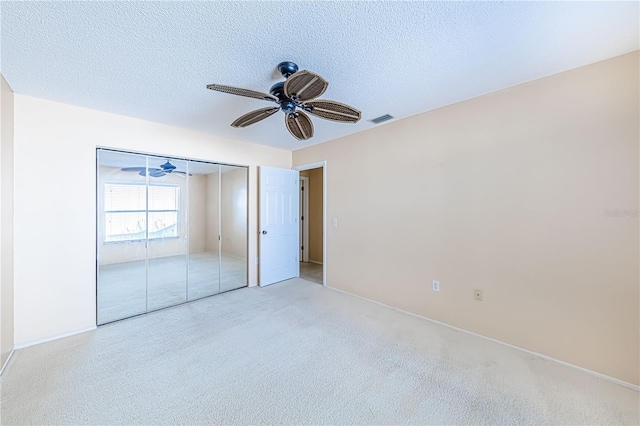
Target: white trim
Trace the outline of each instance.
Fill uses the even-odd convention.
[[[510,348],[518,350],[551,362],[575,369],[588,374],[627,388],[640,392],[640,385],[635,385],[631,383],[597,372],[563,361],[554,358],[546,355],[523,348],[492,338],[464,329],[442,322],[417,314],[398,308],[342,290],[332,287],[326,287],[332,290],[339,292],[385,307],[390,308],[399,312],[409,315],[461,332],[506,346]]]
[[[25,343],[20,345],[17,345],[13,348],[16,350],[22,349],[43,343],[45,343],[64,338],[73,336],[79,334],[97,329],[97,326],[93,326],[88,328],[72,332],[66,333],[60,335]]]
[[[318,168],[321,168],[326,167],[326,161],[318,161],[320,162],[311,163],[303,165],[292,167],[293,170],[302,171]]]
[[[0,376],[2,375],[5,369],[9,363],[15,351],[15,348],[13,348],[10,353],[7,359],[4,364],[0,370]]]
[[[327,212],[327,204],[328,196],[327,198],[328,188],[328,180],[327,161],[324,161],[323,168],[323,286],[327,287],[327,268],[326,264],[327,260],[327,225],[326,227],[328,217]]]
[[[327,160],[292,167],[293,170],[301,171],[319,168],[323,168],[323,286],[327,286],[327,246],[327,198],[328,189],[327,180],[328,182]]]
[[[321,262],[313,260],[308,260],[309,263],[315,263],[313,264],[323,265],[323,262]]]
[[[305,220],[300,220],[300,234],[301,238],[300,245],[300,258],[302,262],[309,262],[309,252],[310,248],[309,239],[309,185],[310,179],[306,176],[299,176],[300,184],[300,188],[305,188],[305,190],[300,190],[301,195],[300,198],[300,216],[306,216]],[[306,246],[306,250],[302,250],[302,246]],[[303,181],[305,185],[301,185]]]

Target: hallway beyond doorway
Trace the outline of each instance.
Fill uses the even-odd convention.
[[[323,265],[309,262],[300,262],[300,278],[323,285]]]

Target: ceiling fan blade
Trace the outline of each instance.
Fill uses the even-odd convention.
[[[228,86],[215,84],[211,84],[206,87],[212,90],[235,95],[247,97],[264,100],[276,102],[278,101],[278,98],[270,94],[260,92],[251,90]]]
[[[308,101],[304,106],[306,112],[324,119],[341,122],[350,123],[355,123],[359,121],[361,117],[361,112],[350,106],[338,102],[326,100]]]
[[[150,172],[149,175],[151,177],[160,177],[165,175],[165,173],[160,171],[156,171],[154,172]],[[141,176],[146,177],[146,170],[143,170],[138,173]]]
[[[285,81],[284,88],[285,94],[289,97],[296,97],[298,101],[303,102],[319,97],[325,92],[328,86],[328,82],[318,75],[308,71],[302,70],[293,74]]]
[[[286,126],[289,131],[296,139],[301,140],[306,140],[312,137],[314,132],[313,125],[309,117],[301,111],[297,111],[297,112],[285,115],[285,122]]]
[[[246,127],[262,120],[270,116],[279,110],[279,107],[268,107],[256,110],[255,110],[243,115],[234,121],[231,125],[233,127]]]
[[[180,171],[173,171],[172,174],[176,174],[185,175],[186,177],[187,173],[186,172]],[[190,176],[194,176],[193,175],[189,173],[188,175]]]
[[[147,171],[149,172],[149,176],[156,177],[160,177],[165,175],[165,172],[161,169],[156,168],[136,167],[125,167],[127,168],[122,168],[121,171],[130,172],[138,172],[139,175],[145,177],[147,173]]]

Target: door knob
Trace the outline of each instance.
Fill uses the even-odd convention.
[[[263,229],[262,234],[267,234],[267,232],[268,231],[264,230]]]

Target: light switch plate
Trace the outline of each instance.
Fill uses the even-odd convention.
[[[333,218],[332,221],[332,226],[334,227],[338,227],[338,218]]]
[[[432,285],[433,292],[434,291],[439,292],[440,290],[440,282],[436,280],[433,280]]]

